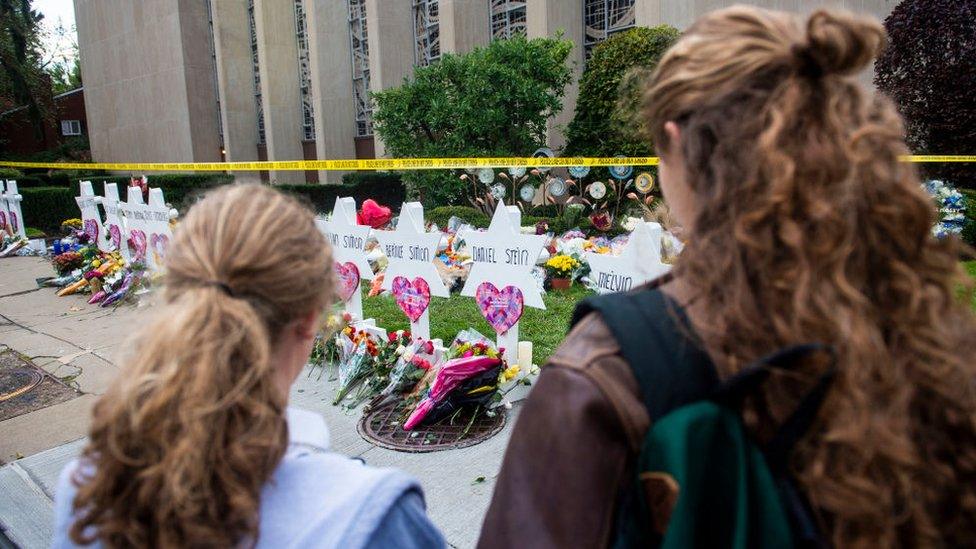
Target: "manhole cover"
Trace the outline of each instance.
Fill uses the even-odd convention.
[[[358,426],[359,432],[364,439],[381,447],[397,451],[416,453],[422,453],[470,447],[484,441],[498,433],[505,425],[504,409],[497,409],[493,418],[484,414],[472,421],[472,412],[461,413],[451,421],[449,417],[435,424],[409,432],[402,430],[403,410],[399,402],[390,402],[371,409],[365,413]]]
[[[41,383],[43,377],[37,370],[25,368],[19,368],[15,369],[11,369],[0,372],[0,402],[13,398],[26,393]]]

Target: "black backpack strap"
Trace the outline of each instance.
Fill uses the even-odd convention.
[[[643,400],[652,420],[655,421],[678,407],[707,397],[718,385],[717,372],[707,355],[691,337],[691,331],[682,310],[658,289],[644,287],[632,292],[599,296],[586,299],[577,306],[572,321],[574,325],[591,313],[599,313],[621,348],[621,354],[628,363],[640,387]]]

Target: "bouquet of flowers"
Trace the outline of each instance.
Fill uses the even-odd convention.
[[[340,333],[339,340],[342,356],[338,366],[338,372],[339,382],[336,395],[332,404],[338,405],[346,396],[369,376],[375,366],[375,359],[379,352],[377,341],[371,333],[365,330],[358,330],[352,326],[348,326]]]
[[[962,231],[966,222],[965,211],[965,200],[962,194],[952,186],[940,180],[930,180],[924,184],[924,188],[933,197],[939,210],[939,220],[933,229],[934,236],[941,238],[951,235],[959,235]]]
[[[377,344],[372,366],[368,372],[362,384],[352,400],[350,407],[354,407],[381,394],[388,385],[391,374],[398,362],[400,357],[405,351],[405,345],[410,344],[411,336],[409,331],[400,330],[387,333],[386,341],[382,341]]]
[[[388,385],[381,391],[382,396],[397,395],[410,392],[431,372],[436,372],[436,367],[442,358],[432,342],[421,338],[417,339],[397,348],[398,359],[388,377]]]
[[[71,218],[63,221],[60,226],[62,232],[66,234],[71,234],[76,231],[81,231],[83,228],[83,223],[81,219],[77,218]]]

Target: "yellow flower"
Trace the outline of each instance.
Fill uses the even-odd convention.
[[[520,365],[513,365],[508,368],[503,372],[502,376],[505,383],[515,378],[520,372]]]

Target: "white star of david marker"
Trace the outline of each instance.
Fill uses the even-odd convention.
[[[521,213],[517,207],[499,204],[493,216],[488,230],[484,232],[470,231],[465,233],[464,237],[471,250],[473,265],[461,295],[466,296],[474,296],[478,287],[484,282],[490,282],[501,290],[506,286],[516,286],[522,291],[525,305],[545,310],[545,305],[537,284],[531,273],[545,244],[546,237],[542,235],[525,235],[520,232]]]
[[[619,257],[608,254],[587,253],[586,257],[591,269],[590,278],[597,286],[599,293],[609,293],[627,291],[669,272],[670,266],[661,262],[661,239],[664,232],[658,223],[642,222],[633,230]]]
[[[368,225],[359,225],[356,220],[357,209],[355,199],[350,197],[337,197],[332,215],[331,220],[316,219],[316,225],[329,241],[332,246],[335,260],[340,263],[350,262],[356,265],[361,279],[369,280],[373,279],[374,275],[367,258],[364,248],[371,229]]]
[[[395,231],[376,231],[376,237],[389,261],[382,286],[383,290],[390,291],[393,280],[400,275],[411,281],[417,277],[423,278],[428,284],[432,296],[449,297],[449,293],[433,263],[441,236],[439,232],[431,233],[425,232],[423,206],[418,201],[403,204]]]

